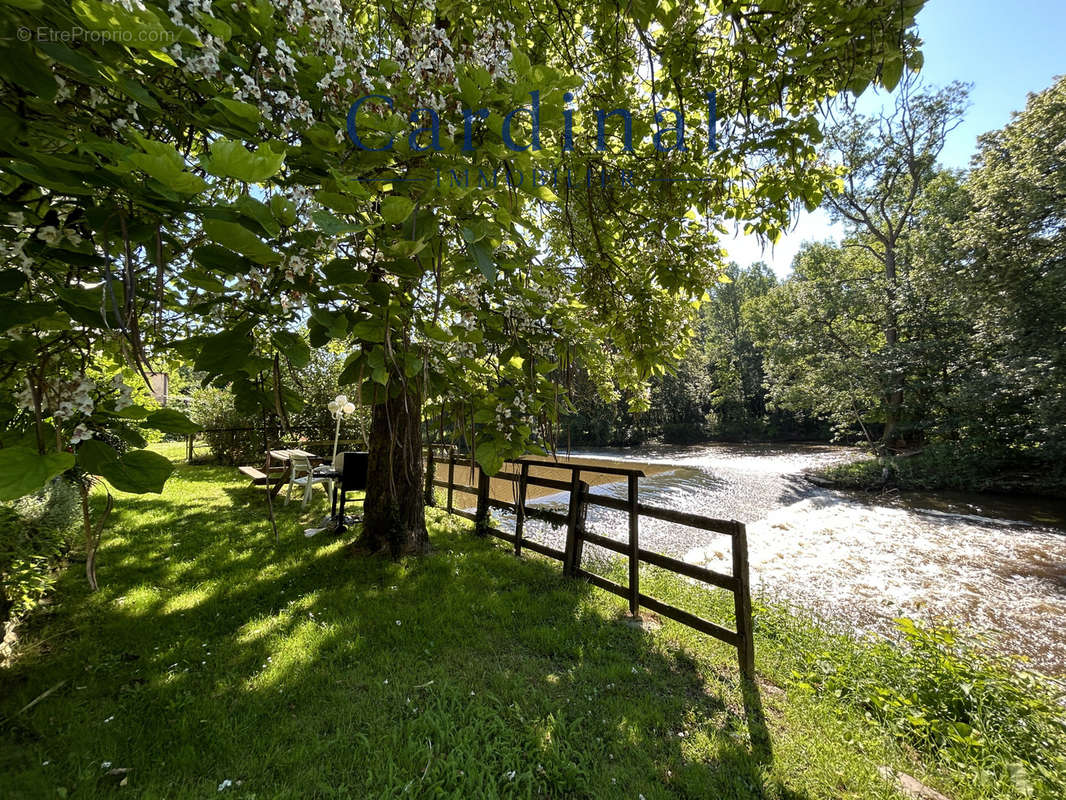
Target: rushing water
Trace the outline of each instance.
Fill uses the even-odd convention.
[[[752,578],[755,591],[789,600],[860,630],[889,632],[892,618],[903,616],[930,621],[948,619],[991,636],[1001,649],[1028,657],[1035,666],[1051,673],[1066,673],[1066,504],[1039,498],[1003,498],[955,493],[928,493],[886,498],[820,489],[803,480],[803,470],[857,457],[852,449],[818,446],[709,446],[574,451],[573,456],[673,465],[674,469],[640,480],[640,497],[644,503],[742,521],[747,525]],[[730,560],[729,538],[642,517],[641,546],[729,572]],[[624,514],[590,505],[586,526],[603,535],[624,541],[627,530]],[[533,524],[529,535],[561,547],[561,533]],[[593,492],[623,497],[626,486],[616,483],[594,487]],[[565,505],[566,493],[537,500],[547,506]]]

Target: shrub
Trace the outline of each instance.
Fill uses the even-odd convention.
[[[1023,491],[1066,497],[1066,477],[1062,464],[1045,461],[1035,456],[1016,453],[988,453],[949,442],[939,442],[927,446],[918,454],[889,458],[887,484],[883,477],[883,463],[875,458],[829,467],[821,472],[821,476],[848,488],[869,489],[890,486],[904,490],[944,490],[1006,492]]]
[[[34,607],[53,585],[58,565],[75,540],[79,495],[76,487],[61,477],[53,480],[44,490],[0,506],[0,622],[19,615]]]
[[[1049,680],[1019,668],[1017,661],[991,653],[981,640],[964,636],[950,627],[920,625],[906,618],[896,621],[903,638],[902,647],[886,641],[869,647],[845,647],[835,652],[824,651],[812,656],[805,671],[793,674],[800,686],[848,700],[864,709],[868,718],[952,769],[973,775],[977,780],[998,785],[1004,793],[1051,799],[1066,796],[1066,710],[1063,706],[1064,695]]]
[[[194,391],[189,408],[190,418],[205,429],[202,435],[218,462],[227,465],[234,465],[261,462],[266,446],[261,435],[254,430],[238,430],[256,426],[246,416],[239,414],[235,408],[234,397],[230,391],[212,387],[208,387]]]
[[[701,422],[673,422],[662,425],[662,437],[665,442],[673,444],[691,444],[705,441],[710,437],[707,429]]]

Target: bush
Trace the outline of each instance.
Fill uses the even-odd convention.
[[[864,709],[868,718],[952,769],[1000,787],[1003,793],[1052,799],[1066,796],[1066,711],[1063,706],[1064,694],[1045,678],[1020,669],[1017,661],[992,654],[980,639],[967,638],[947,626],[922,626],[906,618],[896,621],[903,638],[902,647],[886,641],[869,647],[844,647],[837,652],[824,651],[812,656],[805,671],[793,674],[799,686],[851,701]]]
[[[262,462],[266,444],[262,439],[262,434],[254,430],[240,430],[256,426],[247,417],[238,413],[235,408],[233,393],[212,386],[194,391],[189,408],[190,418],[205,429],[201,435],[220,464],[235,465]]]
[[[1066,475],[1062,464],[1049,462],[1020,454],[985,453],[950,442],[940,442],[929,445],[917,454],[888,459],[888,481],[883,480],[883,465],[878,459],[871,459],[834,466],[821,471],[821,476],[846,488],[871,489],[887,486],[905,490],[952,490],[986,492],[1028,492],[1066,497]]]
[[[194,390],[188,411],[191,418],[205,429],[202,435],[218,462],[227,465],[262,463],[266,449],[285,441],[295,444],[310,441],[333,442],[336,422],[326,406],[339,394],[348,392],[352,401],[357,401],[351,388],[339,385],[340,376],[345,360],[344,353],[326,348],[312,349],[310,362],[298,370],[285,365],[286,380],[292,383],[302,404],[288,410],[291,437],[286,437],[276,417],[271,416],[267,421],[267,431],[264,438],[262,417],[251,418],[236,411],[234,395],[230,390],[211,387]],[[369,406],[360,406],[355,414],[342,420],[340,434],[342,440],[361,441],[369,427],[370,411]]]
[[[0,622],[21,615],[35,606],[53,585],[59,563],[69,550],[75,538],[75,525],[79,515],[79,493],[75,486],[61,477],[53,480],[45,489],[13,502],[0,505]]]
[[[662,436],[664,441],[671,444],[692,444],[706,441],[709,437],[709,432],[705,426],[699,422],[673,422],[662,425]]]

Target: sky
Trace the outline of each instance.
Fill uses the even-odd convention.
[[[924,67],[922,73],[925,82],[938,88],[956,80],[972,83],[969,108],[962,124],[950,133],[940,160],[945,167],[966,168],[976,149],[978,134],[1003,127],[1011,119],[1011,112],[1024,109],[1027,94],[1049,87],[1057,75],[1066,74],[1066,0],[929,0],[917,18],[918,31],[923,40]],[[793,258],[804,241],[840,238],[843,228],[831,225],[825,212],[820,209],[813,213],[801,212],[793,228],[773,247],[763,247],[756,237],[739,235],[725,244],[731,258],[742,265],[765,260],[779,277],[787,276]],[[858,110],[864,114],[876,113],[884,102],[891,104],[893,96],[868,90],[859,100]]]

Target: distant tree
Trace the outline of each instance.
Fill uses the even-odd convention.
[[[764,263],[758,262],[745,269],[732,262],[725,272],[726,281],[720,282],[710,290],[710,301],[701,309],[704,337],[703,349],[707,358],[712,388],[710,408],[712,433],[719,436],[748,438],[763,433],[767,410],[762,355],[755,342],[749,318],[744,313],[745,303],[764,295],[777,284],[776,277]]]
[[[960,390],[967,405],[968,435],[984,442],[985,449],[1030,456],[1039,455],[1059,463],[1066,452],[1066,184],[1066,77],[1060,77],[1050,88],[1029,96],[1025,110],[1015,114],[1009,125],[981,136],[968,184],[973,206],[961,236],[967,262],[962,274],[975,320],[973,341],[974,367]]]
[[[868,423],[884,397],[878,371],[882,361],[883,339],[877,292],[872,290],[878,283],[882,268],[867,251],[857,248],[844,248],[828,242],[806,244],[795,257],[791,278],[762,296],[749,302],[745,309],[756,345],[765,353],[764,368],[772,402],[779,407],[829,420],[838,433]]]
[[[845,223],[850,235],[846,245],[864,250],[878,267],[882,277],[874,285],[868,273],[863,280],[871,290],[876,285],[880,310],[869,309],[884,340],[877,362],[868,365],[879,377],[883,408],[882,447],[888,449],[898,444],[907,432],[900,429],[907,384],[904,345],[909,334],[903,324],[905,284],[912,265],[906,242],[919,224],[922,194],[938,175],[937,159],[949,132],[961,122],[969,89],[958,82],[936,91],[923,89],[912,75],[902,81],[893,110],[876,116],[852,115],[829,130],[822,150],[827,158],[838,160],[845,172],[835,191],[827,194],[824,202],[831,219]]]

